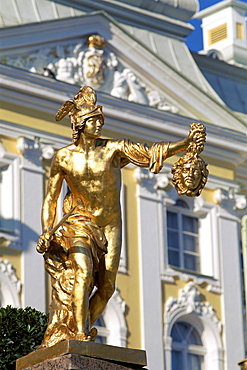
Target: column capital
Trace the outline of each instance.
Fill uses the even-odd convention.
[[[19,137],[17,141],[17,149],[18,153],[22,156],[23,160],[22,162],[22,166],[28,169],[37,170],[41,170],[42,164],[42,158],[47,159],[51,159],[54,154],[54,148],[52,144],[47,143],[41,143],[39,137],[34,137],[34,139],[23,137]]]
[[[164,173],[162,172],[158,174],[154,174],[149,171],[148,169],[144,168],[140,168],[138,167],[134,172],[134,178],[136,182],[143,189],[141,190],[151,194],[157,193],[157,190],[166,190],[169,186],[169,180],[168,173]]]

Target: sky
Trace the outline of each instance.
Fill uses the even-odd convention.
[[[201,24],[201,20],[197,19],[193,19],[188,23],[191,23],[195,28],[195,29],[188,38],[187,37],[186,43],[190,50],[195,52],[199,51],[203,49],[202,38],[202,31],[200,26]],[[225,0],[199,0],[200,7],[200,11],[208,7]],[[239,0],[246,3],[247,3],[247,0]]]

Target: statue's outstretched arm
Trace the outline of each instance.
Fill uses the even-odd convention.
[[[170,142],[168,150],[167,157],[170,157],[180,152],[185,151],[189,147],[190,143],[194,142],[195,143],[197,147],[203,146],[205,142],[205,138],[206,134],[201,128],[194,128],[196,129],[191,129],[188,136],[184,139],[174,142]]]
[[[192,124],[191,129],[188,136],[184,139],[174,142],[162,142],[154,143],[151,147],[145,144],[134,143],[130,140],[123,139],[118,141],[119,149],[120,152],[123,156],[122,163],[122,167],[123,166],[130,162],[138,166],[143,167],[149,167],[149,170],[154,173],[158,173],[162,169],[164,160],[168,157],[170,157],[180,152],[186,151],[191,145],[195,145],[198,149],[201,148],[200,151],[202,151],[204,146],[206,133],[204,128],[202,124]],[[125,158],[126,164],[124,161]]]

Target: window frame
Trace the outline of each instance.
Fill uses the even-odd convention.
[[[198,356],[203,357],[203,361],[201,364],[200,370],[204,370],[205,356],[207,352],[204,346],[203,345],[202,339],[196,327],[190,323],[181,320],[177,320],[173,325],[172,330],[174,326],[175,325],[181,323],[186,324],[190,331],[190,332],[195,331],[196,331],[197,336],[200,337],[201,344],[193,344],[185,343],[185,340],[181,341],[183,342],[178,342],[174,341],[172,336],[172,332],[171,331],[172,345],[172,353],[171,353],[173,356],[173,351],[181,352],[182,360],[183,358],[184,369],[187,370],[187,367],[188,355],[192,354]]]
[[[195,328],[201,340],[203,347],[198,348],[199,356],[204,348],[204,366],[207,369],[214,369],[221,370],[224,362],[224,348],[221,335],[222,331],[222,322],[218,319],[214,307],[207,301],[205,301],[198,287],[198,282],[189,281],[182,289],[179,289],[177,296],[170,296],[166,301],[164,309],[164,340],[165,362],[167,369],[171,369],[172,359],[172,346],[173,342],[171,334],[175,323],[179,322],[183,322]],[[196,348],[190,348],[196,351]]]
[[[177,249],[169,247],[168,242],[168,235],[169,229],[172,229],[168,227],[168,221],[167,224],[167,253],[168,265],[173,268],[177,268],[189,271],[193,273],[201,273],[200,266],[200,248],[199,237],[200,223],[200,219],[193,214],[186,208],[176,205],[172,208],[167,209],[167,222],[168,220],[168,212],[176,214],[177,218],[177,229],[172,230],[177,230],[178,234],[178,247]],[[186,231],[183,227],[183,216],[189,217],[198,221],[198,226],[197,233]],[[198,248],[197,246],[198,251],[196,252],[190,251],[185,249],[184,244],[185,244],[184,239],[184,234],[189,235],[197,238]],[[198,258],[199,262],[199,268],[194,270],[185,268],[185,254],[192,255]],[[179,266],[174,265],[169,262],[169,250],[178,251],[179,257]]]
[[[160,224],[163,225],[160,235],[160,261],[161,280],[164,282],[174,284],[176,276],[185,281],[192,280],[200,284],[205,283],[209,284],[207,290],[218,294],[222,294],[221,282],[220,263],[218,251],[217,209],[217,205],[204,201],[203,197],[191,198],[184,196],[178,196],[174,188],[170,191],[162,194],[162,209],[160,213]],[[198,218],[199,222],[199,246],[201,267],[200,272],[193,271],[169,265],[168,260],[167,211],[177,211],[178,209],[182,209],[184,213]],[[188,205],[188,209],[175,206],[178,199],[183,201]]]

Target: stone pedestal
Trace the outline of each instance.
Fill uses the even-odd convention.
[[[67,340],[59,343],[53,347],[37,350],[17,360],[16,365],[16,370],[97,370],[115,370],[142,369],[146,364],[146,353],[145,351],[112,346],[98,343],[77,341],[73,340]]]

